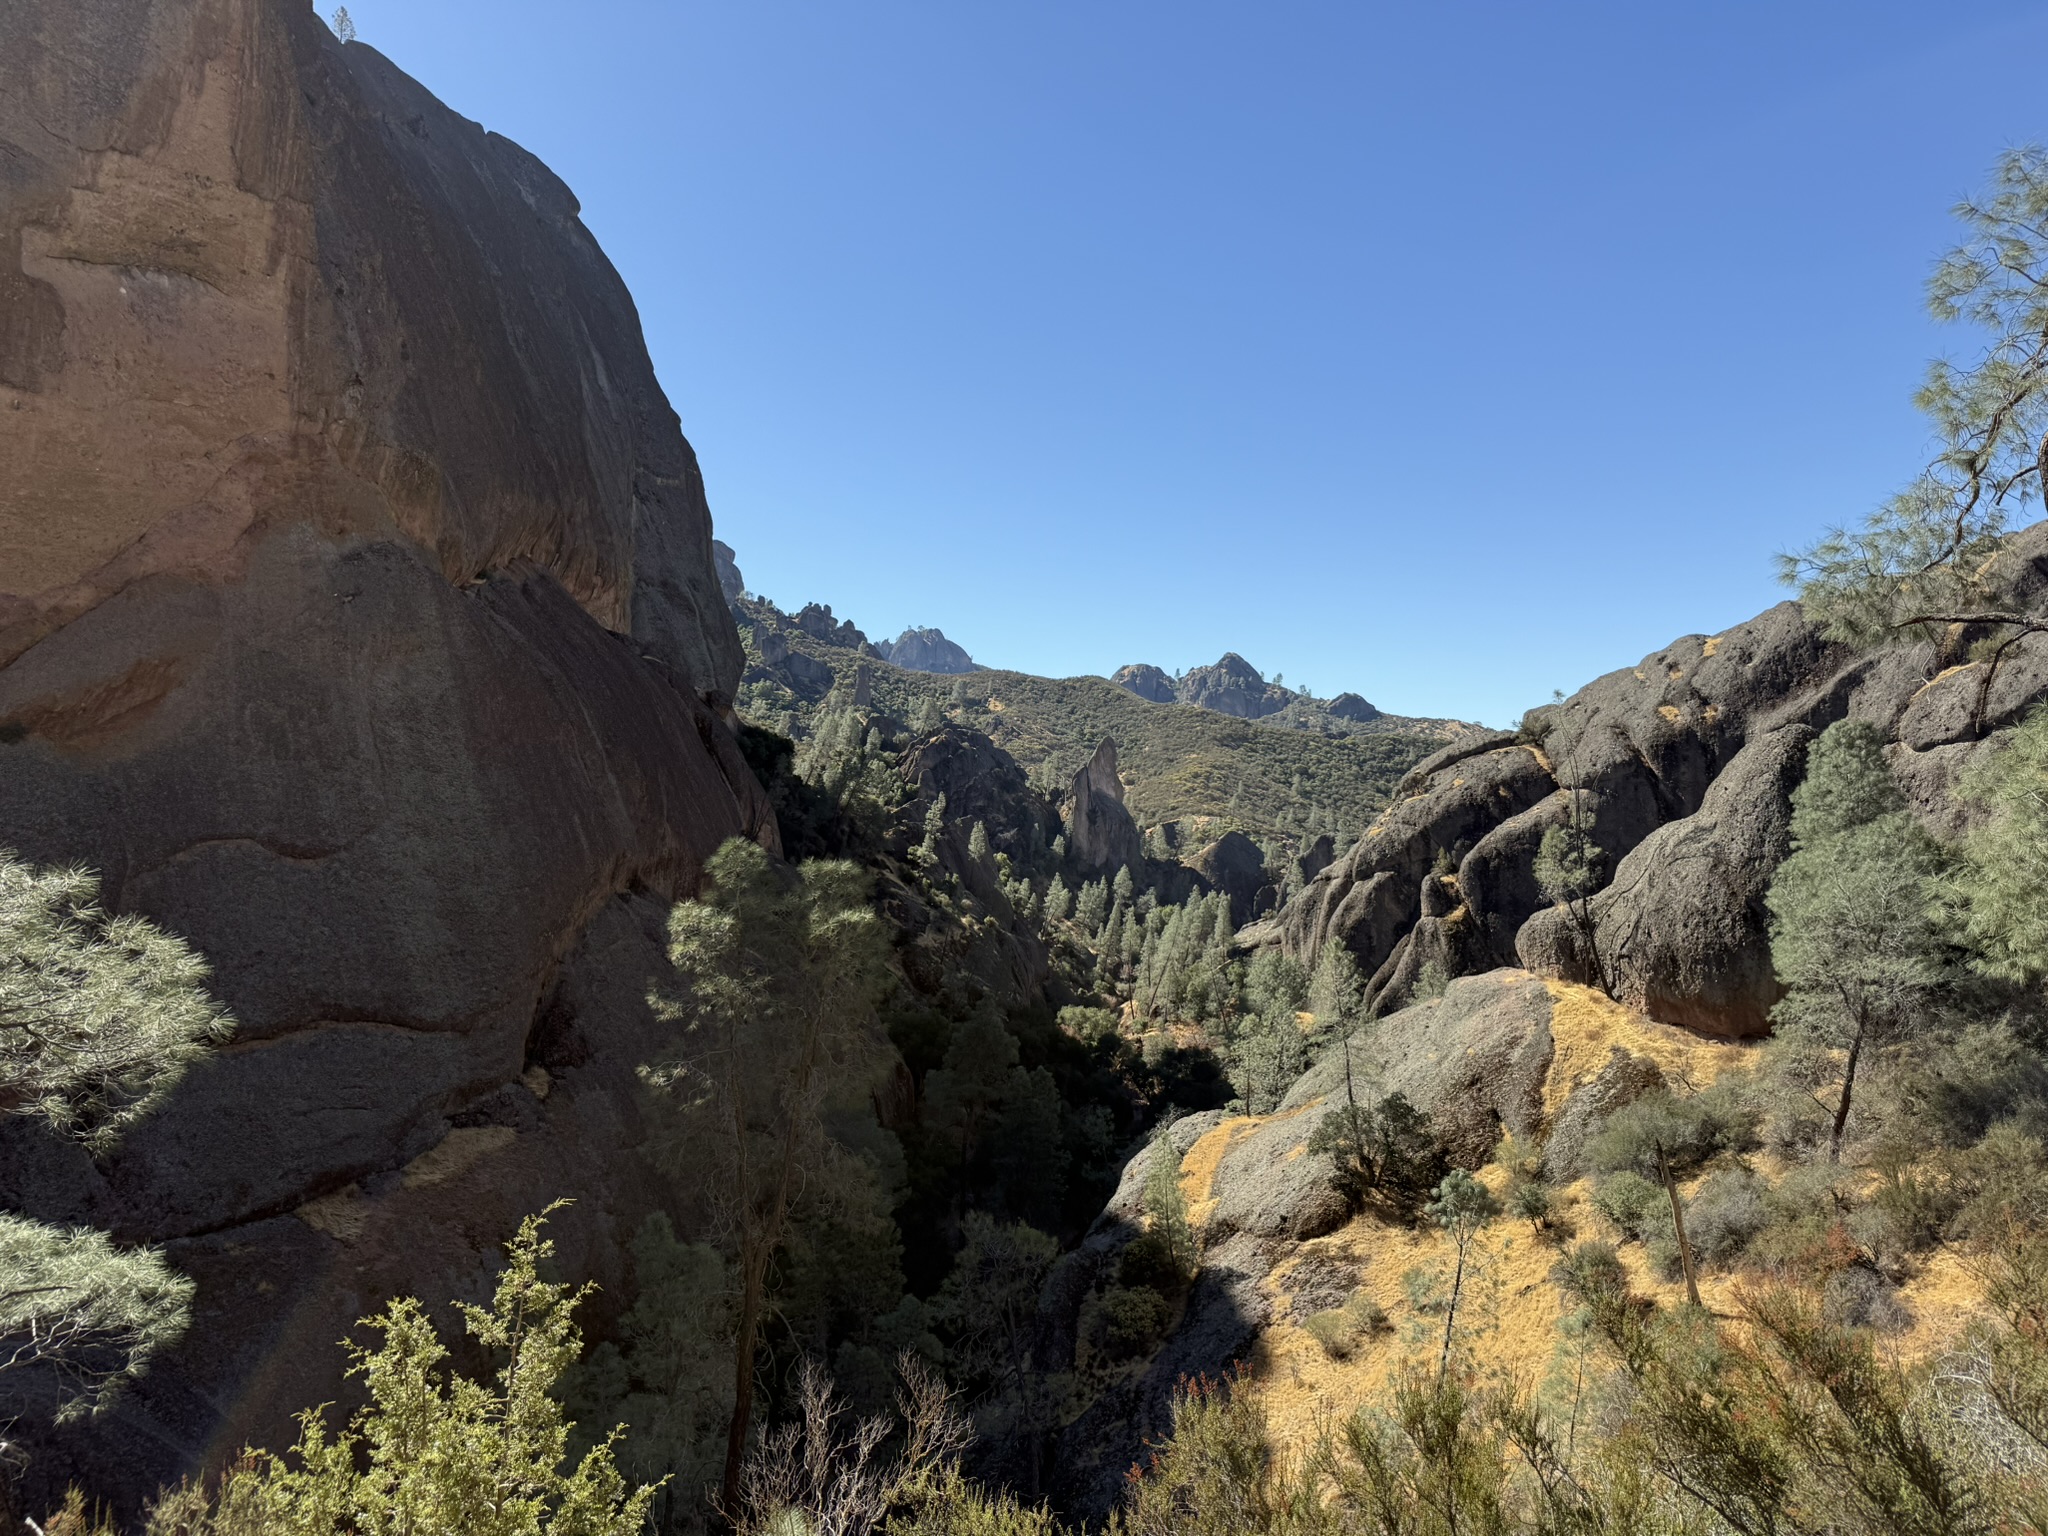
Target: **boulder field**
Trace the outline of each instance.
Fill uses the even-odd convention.
[[[772,813],[728,726],[744,655],[720,588],[699,466],[654,376],[631,299],[558,179],[522,148],[452,113],[368,46],[338,41],[306,5],[275,0],[19,0],[0,9],[0,843],[37,862],[91,865],[115,909],[143,913],[204,950],[239,1030],[117,1154],[99,1164],[14,1122],[0,1129],[0,1193],[10,1207],[160,1245],[199,1285],[193,1330],[117,1413],[36,1452],[34,1477],[131,1501],[250,1439],[281,1444],[294,1409],[344,1395],[336,1339],[396,1293],[478,1298],[519,1215],[570,1196],[554,1227],[567,1270],[618,1286],[624,1234],[648,1205],[630,1071],[662,1043],[644,995],[661,966],[664,910],[728,836],[777,841]]]

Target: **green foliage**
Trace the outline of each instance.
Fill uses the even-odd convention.
[[[834,1087],[865,1076],[881,1045],[874,1011],[885,979],[881,925],[869,902],[872,878],[850,863],[813,861],[788,876],[755,844],[733,838],[707,862],[705,897],[677,904],[669,920],[669,958],[688,991],[649,998],[658,1014],[682,1024],[685,1044],[676,1056],[642,1069],[662,1111],[658,1143],[672,1167],[710,1195],[717,1232],[736,1261],[735,1392],[727,1449],[724,1498],[734,1497],[745,1433],[752,1416],[753,1359],[768,1298],[773,1261],[808,1193],[831,1188],[836,1167],[850,1155],[826,1131],[821,1110]]]
[[[96,1412],[145,1371],[152,1356],[176,1342],[186,1330],[194,1284],[171,1270],[154,1250],[118,1250],[103,1234],[87,1229],[66,1230],[0,1213],[0,1376],[8,1403],[66,1421]]]
[[[1630,1171],[1647,1179],[1661,1179],[1666,1163],[1674,1176],[1689,1173],[1723,1151],[1740,1150],[1752,1144],[1752,1126],[1746,1109],[1725,1090],[1681,1098],[1661,1089],[1639,1097],[1611,1115],[1587,1145],[1586,1160],[1596,1172]]]
[[[1374,1205],[1399,1220],[1413,1219],[1444,1174],[1444,1153],[1426,1117],[1399,1092],[1375,1099],[1368,1090],[1362,1098],[1355,1089],[1325,1112],[1308,1141],[1308,1153],[1330,1157],[1335,1188],[1356,1206]]]
[[[1451,977],[1442,959],[1432,957],[1423,964],[1412,987],[1412,999],[1416,1001],[1429,1001],[1440,999],[1447,990]]]
[[[110,916],[98,902],[98,879],[86,869],[37,869],[0,849],[0,1112],[30,1115],[100,1151],[109,1148],[124,1130],[158,1106],[194,1060],[232,1033],[233,1022],[205,991],[210,967],[190,946],[136,915]]]
[[[673,1529],[720,1472],[733,1397],[731,1268],[724,1256],[708,1244],[680,1242],[667,1215],[657,1212],[645,1219],[632,1240],[633,1301],[615,1327],[616,1342],[600,1343],[566,1376],[565,1397],[581,1422],[624,1422],[628,1432],[615,1448],[622,1471],[637,1482],[664,1483],[656,1502],[657,1526]]]
[[[987,1390],[1024,1385],[1030,1368],[1029,1335],[1036,1316],[1039,1293],[1058,1253],[1058,1244],[1049,1235],[1021,1223],[1001,1223],[981,1211],[969,1212],[963,1224],[964,1244],[936,1300],[933,1316],[947,1340],[954,1382]]]
[[[1163,1253],[1168,1281],[1158,1289],[1174,1293],[1194,1276],[1198,1261],[1196,1244],[1180,1182],[1181,1159],[1163,1129],[1154,1138],[1142,1196],[1148,1226],[1145,1237],[1155,1243]]]
[[[1161,1339],[1171,1318],[1171,1305],[1165,1297],[1152,1287],[1115,1285],[1106,1289],[1098,1301],[1095,1317],[1095,1340],[1097,1347],[1114,1360],[1145,1354]]]
[[[1240,1381],[1232,1383],[1193,1382],[1175,1397],[1171,1438],[1155,1450],[1144,1475],[1131,1484],[1126,1505],[1111,1523],[1112,1536],[1238,1536],[1249,1531],[1269,1536],[1303,1536],[1331,1529],[1321,1508],[1316,1479],[1291,1465],[1276,1448],[1262,1410]]]
[[[1914,402],[1931,418],[1943,445],[1929,468],[1856,530],[1834,529],[1814,547],[1779,561],[1782,578],[1800,588],[1803,604],[1831,635],[1858,644],[1877,644],[1903,629],[1934,630],[1958,619],[1999,615],[1995,550],[2013,514],[2038,498],[2044,447],[2048,447],[2048,393],[2043,389],[2048,352],[2048,239],[2042,233],[2048,212],[2048,158],[2030,146],[2002,155],[1988,196],[1965,201],[1954,210],[1968,231],[1966,241],[1941,261],[1928,285],[1929,308],[1939,321],[1972,323],[1990,333],[1990,345],[1975,365],[1965,368],[1943,359],[1933,364]]]
[[[573,1311],[587,1293],[539,1277],[553,1245],[541,1236],[543,1217],[523,1221],[489,1307],[461,1306],[469,1337],[505,1362],[492,1381],[480,1381],[446,1371],[448,1354],[419,1301],[403,1297],[366,1324],[382,1337],[375,1347],[350,1344],[351,1374],[362,1378],[369,1398],[340,1435],[330,1438],[320,1409],[301,1415],[301,1441],[288,1457],[252,1452],[226,1474],[211,1507],[189,1495],[172,1503],[190,1536],[362,1536],[372,1532],[458,1533],[462,1536],[641,1536],[656,1487],[629,1487],[612,1455],[619,1430],[566,1469],[570,1427],[552,1392],[581,1349]]]
[[[1830,1051],[1846,1053],[1828,1137],[1830,1157],[1838,1158],[1846,1137],[1859,1073],[1870,1055],[1894,1058],[1908,1045],[1931,1046],[1938,1022],[1932,1006],[1948,962],[1929,908],[1930,884],[1941,868],[1940,852],[1902,802],[1885,769],[1881,736],[1865,723],[1845,721],[1829,727],[1810,749],[1807,779],[1793,796],[1793,852],[1775,874],[1766,899],[1772,918],[1772,962],[1788,993],[1772,1014],[1780,1029],[1771,1049],[1779,1057],[1810,1062],[1803,1075],[1817,1086],[1834,1071]]]
[[[2041,898],[2048,885],[2048,710],[2036,710],[1966,781],[1963,794],[1989,812],[1989,818],[1967,836],[1959,862],[1943,889],[1951,933],[1970,950],[1977,969],[2002,980],[2030,986],[2048,975],[2048,903]]]
[[[1367,1338],[1390,1331],[1391,1325],[1384,1308],[1362,1292],[1354,1292],[1340,1307],[1313,1314],[1304,1322],[1303,1327],[1332,1359],[1348,1359]]]
[[[942,1067],[926,1074],[924,1125],[952,1154],[965,1194],[1004,1201],[1025,1217],[1055,1209],[1064,1185],[1067,1158],[1061,1138],[1060,1097],[1050,1072],[1042,1067],[1027,1072],[1021,1065],[1019,1042],[993,1010],[984,1008],[956,1028]]]
[[[1342,941],[1334,938],[1327,941],[1319,953],[1307,987],[1306,1008],[1314,1017],[1318,1034],[1348,1036],[1364,1018],[1363,996],[1365,983],[1353,954]]]

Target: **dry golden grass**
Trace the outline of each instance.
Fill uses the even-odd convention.
[[[1554,1004],[1550,1026],[1555,1049],[1545,1086],[1545,1114],[1554,1115],[1574,1089],[1590,1081],[1606,1066],[1617,1048],[1651,1059],[1669,1079],[1703,1089],[1726,1070],[1752,1068],[1758,1049],[1755,1045],[1711,1039],[1676,1026],[1659,1023],[1621,1005],[1594,988],[1551,979],[1545,982]]]
[[[1416,1268],[1448,1267],[1454,1253],[1448,1236],[1430,1226],[1408,1229],[1360,1216],[1334,1234],[1295,1246],[1264,1281],[1276,1319],[1262,1334],[1251,1360],[1251,1379],[1281,1445],[1298,1452],[1358,1407],[1383,1399],[1397,1370],[1412,1359],[1435,1360],[1437,1323],[1414,1312],[1403,1277]],[[1475,1244],[1479,1277],[1470,1333],[1461,1325],[1460,1336],[1483,1371],[1537,1386],[1555,1358],[1565,1301],[1550,1276],[1562,1246],[1535,1234],[1527,1221],[1503,1216]],[[1703,1088],[1725,1071],[1753,1068],[1757,1046],[1714,1040],[1647,1019],[1589,988],[1552,981],[1554,1056],[1545,1096],[1546,1113],[1554,1113],[1575,1086],[1595,1076],[1617,1047],[1651,1058],[1669,1076]],[[1915,1322],[1883,1343],[1886,1354],[1906,1365],[1927,1359],[1953,1343],[1981,1309],[1982,1287],[1960,1254],[1938,1251],[1901,1292]],[[1360,1274],[1358,1290],[1385,1310],[1393,1330],[1362,1340],[1346,1359],[1336,1359],[1289,1316],[1293,1277],[1302,1267],[1326,1260],[1349,1262]],[[1197,1143],[1182,1168],[1191,1214],[1212,1211],[1214,1174],[1230,1144],[1264,1121],[1241,1116],[1223,1123]],[[1621,1239],[1591,1203],[1591,1183],[1582,1180],[1558,1192],[1558,1214],[1568,1241],[1587,1238]],[[1683,1282],[1659,1277],[1641,1243],[1618,1243],[1634,1288],[1666,1307],[1683,1301]],[[1712,1311],[1730,1319],[1739,1313],[1744,1276],[1714,1270],[1700,1276],[1701,1301]],[[1488,1166],[1478,1177],[1498,1194],[1506,1184],[1506,1170]],[[1782,1172],[1767,1159],[1756,1160],[1766,1178]]]

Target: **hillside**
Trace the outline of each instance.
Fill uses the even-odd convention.
[[[1372,818],[1410,767],[1447,744],[1477,736],[1477,728],[1457,722],[1385,716],[1340,730],[1309,729],[1290,714],[1254,721],[1191,705],[1155,703],[1099,677],[1051,679],[998,669],[945,677],[893,667],[855,630],[817,607],[791,617],[763,600],[747,599],[733,605],[749,660],[737,701],[743,716],[798,738],[836,687],[850,695],[863,671],[874,706],[906,723],[944,718],[983,732],[1049,789],[1061,789],[1105,737],[1116,740],[1130,811],[1143,828],[1181,821],[1199,841],[1233,827],[1265,842],[1352,831]]]

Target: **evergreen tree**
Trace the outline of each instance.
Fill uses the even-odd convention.
[[[506,1363],[490,1383],[445,1371],[448,1355],[424,1307],[412,1297],[397,1300],[368,1325],[382,1336],[377,1347],[347,1346],[369,1398],[340,1436],[329,1439],[321,1409],[301,1415],[302,1436],[290,1459],[253,1451],[226,1474],[210,1513],[195,1491],[166,1501],[181,1519],[173,1526],[160,1509],[150,1528],[273,1536],[337,1536],[344,1532],[454,1532],[518,1536],[642,1536],[657,1488],[629,1488],[614,1462],[613,1447],[622,1429],[588,1451],[571,1471],[564,1468],[571,1429],[552,1391],[581,1349],[573,1311],[588,1292],[543,1281],[538,1271],[553,1249],[540,1235],[542,1218],[528,1218],[511,1244],[491,1307],[460,1306],[470,1337]]]
[[[210,968],[197,952],[137,915],[112,916],[99,904],[97,878],[83,869],[37,869],[0,849],[0,1112],[28,1116],[100,1153],[163,1101],[195,1060],[232,1033],[233,1022],[204,989]],[[11,1410],[66,1418],[98,1410],[147,1369],[150,1359],[185,1333],[193,1287],[150,1249],[121,1251],[99,1233],[0,1216],[0,1378]]]
[[[1989,630],[1975,709],[1980,720],[1998,662],[2017,642],[2048,627],[2034,614],[2011,610],[2003,600],[2004,564],[1993,558],[2013,515],[2041,497],[2048,460],[2048,180],[2048,152],[2027,146],[2001,156],[1988,195],[1967,200],[1954,210],[1967,229],[1966,241],[1941,260],[1928,284],[1928,306],[1938,321],[1972,323],[1990,334],[1990,345],[1973,367],[1935,361],[1914,401],[1935,425],[1942,447],[1926,471],[1855,530],[1834,529],[1814,547],[1781,559],[1781,577],[1799,588],[1803,605],[1833,638],[1870,646],[1904,633],[1935,639],[1952,628]]]
[[[886,976],[880,923],[868,901],[871,878],[848,863],[811,861],[788,882],[755,843],[733,838],[707,864],[705,897],[678,904],[670,916],[669,957],[688,988],[681,996],[656,998],[660,1013],[685,1025],[686,1041],[681,1054],[644,1072],[674,1112],[664,1138],[673,1166],[710,1192],[735,1261],[734,1386],[721,1503],[734,1508],[753,1409],[757,1351],[775,1259],[805,1195],[842,1151],[825,1133],[820,1109],[830,1088],[872,1058],[880,1039],[874,1013]]]
[[[1320,1032],[1348,1035],[1362,1018],[1364,984],[1354,956],[1342,941],[1334,938],[1327,941],[1318,955],[1307,991],[1307,1009],[1313,1016]]]
[[[1964,794],[1991,813],[1964,842],[1963,857],[1943,891],[1951,929],[1958,941],[1973,952],[1973,963],[1986,974],[2014,983],[2034,986],[2048,971],[2048,821],[2048,710],[2037,709],[1965,782]]]
[[[1940,866],[1939,851],[1906,807],[1885,765],[1882,736],[1868,723],[1844,721],[1830,727],[1811,747],[1806,780],[1793,795],[1793,853],[1777,871],[1768,892],[1774,968],[1788,992],[1772,1014],[1779,1026],[1774,1052],[1845,1053],[1828,1142],[1830,1161],[1840,1161],[1860,1074],[1871,1056],[1925,1037],[1934,1029],[1933,997],[1943,978],[1943,955],[1929,910],[1929,885]]]
[[[990,863],[993,856],[989,836],[984,822],[976,820],[970,832],[968,851],[969,858],[977,867],[984,867]]]
[[[204,990],[210,967],[192,948],[137,915],[111,916],[98,903],[98,879],[84,869],[37,869],[0,849],[0,1113],[26,1114],[101,1151],[110,1147],[124,1130],[158,1106],[195,1060],[232,1033],[233,1022]]]

